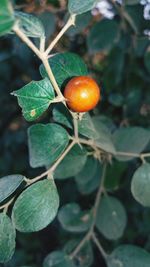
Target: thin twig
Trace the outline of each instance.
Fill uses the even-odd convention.
[[[57,167],[64,158],[76,143],[77,142],[73,141],[64,152],[56,162],[51,168],[50,170],[50,174],[52,172],[53,173]]]
[[[23,42],[26,43],[29,48],[40,58],[44,65],[48,75],[56,92],[58,96],[63,97],[61,98],[64,99],[63,95],[60,90],[55,78],[52,71],[47,58],[45,54],[46,53],[41,51],[44,49],[44,38],[41,42],[40,46],[41,52],[33,43],[21,30],[16,23],[15,26],[13,28],[14,31]]]
[[[44,53],[45,49],[45,36],[42,36],[40,39],[40,52],[43,53]]]
[[[51,43],[48,47],[46,51],[45,52],[47,56],[48,56],[48,55],[52,50],[56,44],[68,29],[73,25],[75,25],[75,19],[76,15],[72,14],[74,15],[71,15],[64,27],[62,29],[56,37]]]
[[[91,233],[89,232],[88,232],[81,241],[72,253],[71,252],[70,259],[74,259],[80,250],[81,250],[85,243],[89,241],[91,237]]]
[[[140,158],[143,164],[147,163],[146,162],[145,158],[141,153],[141,157]]]
[[[104,162],[102,175],[101,177],[99,189],[97,193],[95,202],[93,210],[93,220],[91,228],[92,233],[94,230],[95,225],[97,217],[97,213],[101,198],[103,192],[104,184],[105,179],[106,175],[107,162]]]
[[[74,115],[72,112],[73,119],[74,129],[74,133],[75,139],[78,139],[78,119],[75,113]]]
[[[148,157],[150,157],[150,153],[149,152],[147,153],[141,153],[141,154],[129,152],[117,151],[115,152],[115,156],[121,156],[130,157],[134,157],[142,159]],[[92,139],[78,138],[79,141],[77,141],[81,144],[84,144],[90,146],[95,149],[96,147],[101,153],[101,150]],[[70,140],[74,140],[74,137],[70,137]],[[105,151],[104,152],[105,154]]]
[[[16,23],[13,28],[13,30],[20,39],[25,43],[26,43],[27,46],[41,59],[42,57],[42,53],[40,51],[34,44],[21,30]]]
[[[140,158],[143,164],[144,163],[146,162],[145,158],[148,157],[150,157],[150,153],[140,153],[142,154],[127,152],[119,152],[121,151],[117,152],[116,151],[115,156],[120,156],[131,157]]]
[[[142,161],[143,162],[144,162],[144,158],[149,157],[150,157],[150,153],[141,153],[141,154],[129,152],[117,151],[115,152],[115,156],[119,156],[132,157],[140,158]],[[102,150],[98,147],[100,146],[97,146],[95,142],[91,139],[78,138],[79,141],[77,141],[81,144],[84,144],[90,146],[95,150],[98,152],[98,150],[101,154]],[[75,137],[70,137],[71,140],[75,139],[73,138]],[[104,149],[103,152],[105,153]]]
[[[71,254],[70,257],[71,259],[75,258],[79,251],[81,250],[85,243],[91,239],[92,239],[92,238],[94,234],[94,229],[96,221],[97,213],[101,197],[103,191],[103,187],[106,174],[106,169],[107,163],[105,162],[103,167],[103,171],[100,184],[99,189],[97,193],[94,206],[93,211],[93,220],[90,228],[86,235],[84,237],[79,244]],[[106,254],[103,249],[103,254],[101,254],[106,256]]]
[[[57,83],[51,68],[49,64],[48,59],[44,56],[42,56],[41,59],[48,75],[50,80],[51,81],[54,88],[58,96],[62,98],[65,103],[65,99],[62,93],[61,92],[61,91]]]
[[[63,153],[58,159],[48,170],[44,172],[40,175],[35,177],[36,178],[30,179],[24,178],[24,181],[29,185],[34,183],[46,176],[50,176],[55,170],[60,163],[72,148],[75,144],[77,142],[73,141],[72,141],[67,148]]]
[[[104,259],[105,259],[105,261],[108,256],[106,252],[104,250],[96,236],[95,233],[93,233],[92,238],[93,241],[96,245]]]
[[[143,156],[141,157],[147,158],[145,157],[150,157],[150,153],[145,153],[141,154]]]
[[[5,209],[5,211],[6,213],[8,209],[12,202],[14,201],[15,197],[11,198],[13,199],[9,199],[11,200],[5,204],[1,206],[0,205],[0,210]]]
[[[138,31],[134,22],[128,13],[124,10],[123,9],[123,13],[122,11],[124,17],[131,27],[136,34],[138,34]]]
[[[115,156],[120,156],[133,157],[140,157],[141,155],[137,153],[127,152],[117,151],[115,154]]]
[[[89,139],[79,138],[79,142],[82,144],[89,145],[90,146],[94,146],[95,145],[93,140],[91,139]]]

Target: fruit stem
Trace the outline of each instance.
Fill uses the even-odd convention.
[[[72,113],[73,119],[74,129],[74,135],[76,140],[78,140],[79,135],[78,132],[78,122],[77,113],[73,113],[75,114]]]

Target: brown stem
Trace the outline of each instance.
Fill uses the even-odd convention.
[[[52,50],[57,43],[64,34],[70,27],[70,26],[75,25],[75,19],[76,15],[71,15],[69,19],[65,25],[56,37],[51,43],[47,49],[46,52],[45,52],[47,56],[48,56],[48,55]]]
[[[101,197],[103,191],[103,187],[106,174],[106,168],[107,164],[105,162],[104,164],[103,171],[100,184],[99,189],[97,193],[94,206],[93,211],[93,221],[91,226],[88,232],[87,233],[76,248],[75,249],[70,256],[71,259],[75,258],[79,251],[81,250],[85,243],[91,239],[93,239],[94,233],[94,229],[96,221],[97,212]],[[106,255],[106,254],[103,249],[103,254],[101,255]],[[99,244],[100,246],[100,243]]]
[[[92,238],[93,241],[96,245],[104,259],[105,259],[109,256],[108,255],[104,250],[96,236],[95,233],[93,233]]]
[[[1,206],[0,205],[0,210],[4,209],[6,213],[8,209],[12,202],[14,201],[15,197],[11,198],[13,199],[9,199],[11,200],[5,204]]]
[[[75,144],[77,142],[73,141],[72,141],[67,148],[63,153],[58,159],[52,166],[52,167],[40,175],[35,177],[36,178],[30,179],[25,178],[24,181],[29,185],[36,182],[46,176],[51,176],[49,175],[53,174],[54,171],[60,163],[72,148]]]
[[[14,25],[13,30],[16,34],[29,48],[41,59],[42,57],[42,53],[40,51],[33,43],[21,30],[16,23],[15,26]]]
[[[65,100],[65,99],[62,93],[61,92],[61,91],[57,83],[51,68],[49,64],[48,59],[44,56],[43,55],[41,59],[45,68],[50,80],[51,81],[54,88],[58,96],[62,98],[63,100],[64,102]]]
[[[93,219],[92,225],[91,227],[93,233],[94,229],[97,217],[97,213],[101,198],[103,192],[104,184],[105,179],[106,175],[107,162],[104,162],[103,170],[100,183],[99,189],[96,196],[95,204],[93,210]]]

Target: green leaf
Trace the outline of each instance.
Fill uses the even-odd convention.
[[[5,34],[10,32],[12,27],[13,27],[14,21],[13,11],[12,7],[10,3],[10,1],[6,0],[1,0],[0,3],[0,36],[4,35]]]
[[[134,46],[136,56],[139,57],[143,57],[144,53],[146,55],[145,51],[149,44],[150,43],[149,40],[148,36],[137,36],[135,40],[136,41],[135,44],[135,48]]]
[[[25,13],[21,12],[15,12],[15,16],[18,21],[18,25],[22,31],[23,31],[26,36],[37,38],[44,37],[45,35],[45,31],[43,26],[41,22],[37,17],[30,14]]]
[[[103,196],[103,197],[100,202],[98,209],[96,224],[97,229],[104,235],[104,237],[110,240],[115,240],[119,238],[123,235],[124,230],[126,226],[127,220],[126,212],[121,202],[117,199],[113,197],[107,196]]]
[[[97,0],[88,0],[84,1],[80,0],[73,1],[75,0],[69,0],[68,5],[69,12],[72,14],[81,14],[86,12],[92,9],[93,9],[97,2]]]
[[[144,56],[144,62],[146,67],[149,73],[150,71],[150,51],[148,50],[147,50]]]
[[[140,2],[140,0],[124,0],[125,5],[133,5],[141,3]]]
[[[97,168],[99,164],[99,161],[94,158],[93,156],[90,156],[88,157],[83,169],[77,174],[75,178],[76,178],[76,181],[81,181],[79,182],[83,184],[89,182],[94,176],[97,171]]]
[[[94,260],[93,250],[92,247],[91,242],[87,241],[81,249],[77,254],[73,261],[75,264],[75,266],[82,267],[90,267],[92,264]],[[78,238],[70,240],[65,244],[64,249],[64,250],[67,254],[71,254],[79,244],[81,242],[81,238]]]
[[[119,25],[113,20],[104,19],[94,24],[88,36],[87,41],[88,48],[91,54],[92,53],[93,53],[101,51],[106,51],[112,48],[117,41],[119,37]]]
[[[88,157],[83,169],[75,176],[75,180],[77,184],[78,189],[81,194],[89,194],[96,190],[100,182],[101,172],[101,166],[99,163],[99,161],[92,157]]]
[[[38,231],[44,228],[51,223],[54,219],[57,213],[59,205],[59,198],[56,187],[53,180],[43,180],[32,185],[24,191],[21,194],[17,199],[14,205],[12,212],[12,219],[16,229],[22,232],[33,232]]]
[[[124,99],[122,95],[116,92],[114,92],[114,87],[115,89],[119,85],[122,80],[122,76],[124,75],[125,61],[125,53],[124,49],[122,49],[117,46],[118,47],[114,47],[110,52],[107,57],[107,67],[104,74],[103,81],[105,87],[109,94],[109,102],[113,104],[114,106],[118,106],[122,104]]]
[[[119,187],[121,183],[121,180],[122,176],[127,168],[127,163],[116,161],[114,162],[113,163],[113,164],[108,167],[110,168],[107,168],[107,171],[105,181],[105,188],[108,190],[117,190]]]
[[[42,80],[37,82],[38,81],[33,81],[26,85],[22,88],[12,93],[15,96],[17,96],[19,104],[23,110],[23,114],[26,120],[28,121],[32,121],[38,118],[42,115],[42,113],[46,111],[51,103],[55,96],[54,90],[52,85],[48,78],[46,78]]]
[[[121,267],[119,266],[128,267],[149,267],[150,265],[150,255],[148,252],[141,248],[136,246],[130,245],[121,245],[113,251],[109,257],[107,259],[107,266],[110,267]]]
[[[87,157],[87,152],[83,147],[82,149],[79,145],[75,145],[71,150],[61,162],[58,166],[56,170],[55,169],[54,177],[57,179],[64,179],[75,176],[76,174],[80,172],[80,171],[83,167],[85,164]]]
[[[68,256],[63,252],[61,251],[55,251],[51,253],[47,255],[47,256],[44,261],[43,266],[44,267],[75,267],[75,266]]]
[[[129,127],[125,128],[121,128],[115,131],[113,138],[114,143],[117,152],[134,153],[139,154],[145,149],[148,144],[150,140],[150,135],[148,130],[140,127]],[[126,161],[130,160],[134,158],[134,156],[122,156],[120,155],[115,157],[121,161]]]
[[[105,124],[101,122],[101,120],[99,116],[96,116],[92,118],[92,121],[94,125],[95,129],[98,134],[98,137],[96,138],[94,138],[94,140],[97,146],[103,150],[109,153],[114,154],[116,153],[115,148],[113,143],[112,136],[110,130]]]
[[[55,122],[56,120],[56,122],[66,126],[69,128],[73,129],[73,124],[72,117],[68,109],[62,104],[58,104],[55,108],[54,106],[53,113],[53,118]]]
[[[15,192],[15,191],[20,185],[23,181],[24,180],[24,176],[16,174],[17,175],[11,175],[0,178],[0,202],[2,202],[12,194]]]
[[[131,190],[134,197],[139,203],[146,207],[150,207],[150,196],[149,192],[150,184],[150,165],[149,163],[145,163],[136,170],[133,176],[131,183]]]
[[[13,226],[11,221],[9,217],[5,214],[4,213],[0,213],[0,263],[3,263],[9,261],[13,255],[15,250],[15,242],[16,234],[14,226]]]
[[[52,123],[50,124],[45,124],[47,125],[41,124],[37,124],[30,127],[28,131],[29,152],[30,161],[30,165],[33,167],[38,167],[51,165],[63,152],[67,146],[69,142],[69,138],[67,133],[65,129],[58,125],[56,124]]]
[[[80,134],[91,139],[94,139],[95,140],[99,138],[99,131],[98,133],[93,122],[93,118],[88,114],[90,113],[85,113],[82,118],[82,120],[78,122],[78,129]]]
[[[139,37],[141,35],[139,34],[140,32],[142,37],[143,36],[143,32],[147,27],[148,26],[149,28],[149,22],[146,20],[145,19],[143,15],[143,6],[141,4],[138,4],[134,5],[129,5],[125,6],[126,17],[128,17],[128,21],[130,21],[130,28],[131,26]]]
[[[70,203],[68,204],[67,204],[61,208],[58,214],[58,219],[62,227],[67,231],[75,233],[79,233],[86,232],[90,227],[92,220],[92,216],[91,211],[81,211],[80,206],[76,203]]]
[[[46,41],[48,41],[52,35],[52,33],[53,35],[56,29],[56,20],[57,20],[55,15],[52,11],[51,13],[50,10],[49,10],[42,12],[41,14],[41,11],[38,15],[38,17],[42,23],[45,31],[45,35]],[[49,21],[50,23],[47,22]]]
[[[61,87],[70,79],[75,76],[77,76],[88,75],[88,71],[86,66],[85,64],[79,56],[75,54],[66,52],[68,53],[58,53],[49,59],[49,63],[52,69],[52,71],[59,86]],[[46,71],[44,66],[42,64],[40,67],[40,72],[43,78],[48,77],[47,71]]]
[[[121,107],[124,103],[124,99],[122,95],[118,93],[113,93],[109,95],[109,102],[116,107]]]
[[[126,99],[125,104],[128,116],[129,116],[133,115],[135,111],[135,113],[134,117],[135,115],[136,117],[138,112],[139,114],[139,110],[141,106],[141,101],[143,94],[141,86],[140,88],[138,88],[130,87],[130,90],[126,96]]]

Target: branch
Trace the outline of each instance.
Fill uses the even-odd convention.
[[[26,182],[27,186],[32,184],[43,178],[45,176],[46,176],[50,177],[53,173],[54,171],[60,163],[71,149],[75,144],[75,140],[74,142],[73,140],[64,152],[60,157],[52,166],[52,167],[40,175],[32,179],[27,179],[29,178],[24,177],[24,181]],[[15,197],[13,197],[10,201],[5,204],[1,206],[0,205],[0,210],[5,209],[5,211],[6,213],[9,207],[12,203],[14,201]]]
[[[107,162],[104,162],[103,170],[101,179],[99,189],[97,193],[95,202],[93,210],[93,220],[91,228],[91,232],[93,233],[97,217],[97,213],[101,198],[104,188],[104,183],[106,175]]]
[[[116,156],[120,156],[133,157],[141,157],[141,154],[128,152],[123,152],[119,151],[115,153]]]
[[[13,30],[16,34],[29,48],[41,59],[42,57],[42,53],[40,51],[28,37],[21,31],[17,24],[15,24],[13,28]]]
[[[72,15],[71,15],[64,27],[62,29],[56,37],[51,43],[45,52],[47,56],[48,56],[48,55],[54,47],[56,44],[68,29],[73,25],[75,25],[75,21],[76,15],[74,14]]]
[[[42,36],[40,39],[40,52],[43,53],[44,53],[45,49],[45,36]]]
[[[144,158],[149,157],[150,157],[150,153],[144,153],[140,155]]]
[[[143,163],[147,162],[146,161],[145,158],[148,157],[150,157],[150,153],[143,153],[139,154],[137,153],[123,152],[116,152],[116,154],[114,155],[129,157],[133,157],[140,158]]]
[[[77,142],[73,141],[72,141],[67,148],[63,153],[58,159],[48,170],[44,172],[40,175],[35,177],[36,178],[30,179],[24,178],[24,181],[29,185],[30,185],[43,178],[43,177],[52,175],[55,170],[60,163],[72,148],[75,144]]]
[[[135,33],[138,34],[138,32],[135,24],[134,23],[134,22],[128,13],[124,10],[122,10],[123,15],[126,20],[129,24]]]
[[[15,26],[13,28],[14,31],[19,38],[35,53],[42,62],[45,67],[46,70],[50,80],[51,81],[54,88],[58,96],[62,98],[62,102],[65,102],[65,98],[64,98],[62,93],[61,92],[59,87],[54,76],[50,66],[46,54],[45,56],[45,52],[43,52],[45,44],[45,39],[41,39],[40,44],[40,50],[36,47],[32,41],[24,34],[18,26],[16,23]]]
[[[78,253],[86,243],[87,242],[89,241],[91,237],[91,233],[89,231],[84,237],[79,244],[71,254],[70,257],[71,260],[75,258]]]
[[[95,233],[93,233],[92,238],[93,242],[95,243],[99,250],[104,259],[107,260],[105,259],[109,256],[108,255],[104,250],[96,236]]]
[[[75,114],[71,113],[73,118],[74,130],[74,135],[76,140],[78,140],[78,120],[76,112]]]
[[[0,210],[5,209],[5,211],[6,213],[8,209],[12,202],[14,201],[15,197],[13,197],[10,201],[5,204],[1,206],[0,205]]]
[[[87,242],[91,239],[93,239],[94,233],[94,229],[96,221],[98,207],[100,202],[101,197],[103,190],[104,182],[106,174],[106,169],[107,163],[105,162],[103,167],[103,171],[100,184],[99,189],[97,193],[93,210],[93,221],[89,230],[87,233],[76,248],[75,249],[70,256],[71,259],[75,258],[78,253],[82,248],[85,244]],[[102,257],[103,255],[105,259],[107,254],[106,254],[102,248],[103,253],[102,251]],[[101,246],[100,244],[99,242],[99,246]]]
[[[142,161],[142,162],[146,161],[144,160],[146,157],[150,157],[150,153],[149,152],[147,153],[141,153],[141,154],[129,152],[117,151],[116,150],[115,156],[119,156],[132,157],[140,158]],[[110,153],[103,151],[105,150],[101,150],[92,139],[78,138],[78,142],[76,139],[77,144],[78,143],[87,145],[91,147],[97,152],[99,151],[100,154],[102,152],[108,154]],[[73,140],[76,138],[74,137],[70,137],[71,140]]]
[[[42,54],[41,59],[48,75],[50,80],[51,81],[54,88],[58,96],[62,98],[62,102],[65,102],[65,99],[62,93],[61,92],[61,91],[57,83],[51,68],[49,64],[48,59],[44,56],[46,55]]]

